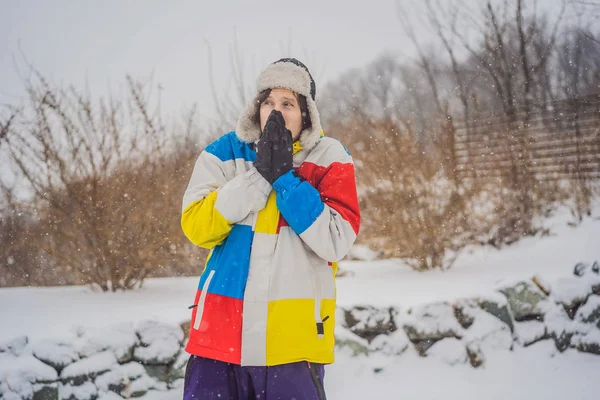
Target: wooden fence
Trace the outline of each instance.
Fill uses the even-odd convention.
[[[504,116],[482,115],[472,118],[469,122],[462,121],[456,128],[453,147],[457,173],[460,178],[503,178],[520,169],[531,171],[537,180],[576,179],[600,179],[600,94],[571,100],[564,100],[549,104],[528,113],[522,110],[518,111],[510,120]]]

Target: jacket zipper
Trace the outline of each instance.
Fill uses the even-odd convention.
[[[198,330],[200,325],[203,314],[206,298],[208,288],[216,270],[211,270],[208,277],[203,286],[196,313],[196,317],[194,322],[193,329]]]

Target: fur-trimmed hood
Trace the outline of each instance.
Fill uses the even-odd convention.
[[[264,69],[259,76],[257,84],[257,94],[266,89],[284,88],[303,95],[306,99],[309,116],[311,123],[311,128],[302,131],[299,140],[303,148],[309,150],[313,148],[318,142],[320,138],[322,129],[320,119],[315,100],[316,89],[314,81],[307,68],[302,63],[295,59],[291,58],[285,58],[277,61],[271,64]],[[248,143],[253,143],[259,140],[261,133],[259,124],[251,122],[258,109],[259,105],[254,98],[246,107],[243,112],[237,123],[236,132],[239,139]]]

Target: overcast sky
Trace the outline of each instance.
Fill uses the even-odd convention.
[[[110,85],[113,90],[122,84],[126,73],[141,78],[153,76],[153,81],[163,87],[163,98],[169,110],[197,101],[206,113],[212,108],[207,63],[207,42],[212,47],[216,84],[224,88],[231,71],[229,53],[235,37],[245,64],[247,76],[254,82],[257,72],[267,64],[283,56],[294,56],[307,64],[315,76],[319,88],[327,80],[350,68],[362,66],[386,49],[401,52],[410,50],[396,16],[394,0],[366,1],[333,1],[311,0],[282,2],[264,1],[136,1],[108,0],[98,1],[34,0],[22,1],[0,0],[0,101],[6,103],[16,99],[23,93],[14,62],[24,68],[22,54],[54,82],[82,86],[87,81],[93,93],[104,93]]]
[[[22,55],[55,83],[83,86],[87,83],[94,94],[105,94],[109,88],[115,93],[122,86],[126,73],[140,79],[153,77],[153,82],[162,86],[163,103],[170,112],[197,101],[203,114],[212,113],[207,57],[207,43],[211,45],[218,91],[224,89],[231,74],[229,50],[237,38],[239,53],[243,56],[246,76],[254,83],[257,74],[266,64],[284,56],[293,56],[306,63],[317,81],[317,91],[327,82],[350,68],[363,66],[386,50],[402,56],[410,56],[414,51],[398,22],[396,0],[339,0],[267,1],[219,0],[215,1],[147,0],[113,0],[91,1],[61,0],[0,0],[0,103],[12,103],[22,98],[22,87],[17,70],[26,70]],[[545,9],[555,7],[559,0],[539,0]],[[411,13],[410,0],[399,0]],[[417,27],[417,33],[425,38],[425,33]]]

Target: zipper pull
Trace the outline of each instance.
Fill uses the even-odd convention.
[[[329,319],[329,316],[325,316],[322,320],[323,321],[319,322],[316,323],[317,327],[317,334],[319,338],[325,337],[324,336],[324,325],[323,323]]]

